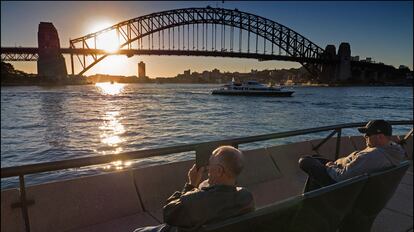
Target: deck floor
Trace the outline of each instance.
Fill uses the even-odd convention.
[[[386,207],[381,212],[377,217],[372,229],[373,232],[413,232],[413,162],[411,161],[410,167],[403,178],[394,195],[392,199],[388,203]]]

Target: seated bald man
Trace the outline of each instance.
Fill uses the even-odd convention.
[[[175,192],[172,196],[167,199],[167,203],[163,208],[164,220],[165,224],[154,227],[148,227],[135,230],[136,232],[141,231],[176,231],[177,227],[187,230],[195,230],[202,225],[222,220],[231,217],[237,216],[254,210],[254,203],[252,195],[246,188],[236,187],[236,179],[243,169],[244,163],[243,155],[241,151],[231,146],[221,146],[213,151],[207,167],[200,167],[198,170],[194,164],[188,173],[188,181],[181,192]],[[207,186],[201,188],[202,176],[206,168],[208,172]]]

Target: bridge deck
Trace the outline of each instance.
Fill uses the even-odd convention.
[[[381,212],[377,217],[372,228],[372,232],[413,232],[413,164],[411,160],[411,165],[397,189],[393,197],[389,202],[387,206]]]

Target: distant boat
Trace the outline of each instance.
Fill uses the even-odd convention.
[[[231,83],[225,85],[218,89],[213,90],[211,94],[226,95],[234,95],[257,96],[262,96],[285,97],[290,97],[295,92],[292,90],[287,90],[281,86],[270,86],[272,85],[267,86],[256,81],[248,81],[244,83],[236,83],[233,78]]]

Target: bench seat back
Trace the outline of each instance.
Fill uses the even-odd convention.
[[[200,231],[216,232],[227,231],[257,232],[274,231],[282,232],[285,231],[316,231],[320,232],[327,231],[335,231],[346,214],[352,210],[352,206],[358,195],[361,191],[367,180],[367,175],[356,177],[345,181],[284,200],[256,210],[256,211],[220,222],[203,226]]]
[[[362,175],[338,183],[305,193],[303,194],[304,198],[300,208],[291,223],[289,231],[326,232],[336,231],[344,217],[350,212],[352,211],[352,207],[358,196],[362,190],[368,179],[367,175]]]
[[[361,231],[369,232],[376,217],[379,213],[386,205],[393,195],[401,180],[409,166],[409,161],[405,161],[399,165],[399,166],[369,175],[368,181],[355,203],[352,211],[344,219],[340,228],[340,232]]]
[[[246,232],[274,231],[275,229],[278,231],[286,231],[293,217],[299,208],[300,204],[303,199],[303,196],[295,196],[287,199],[258,209],[253,212],[248,213],[240,216],[228,219],[221,222],[216,223],[203,226],[199,231],[208,232],[227,232],[229,231]]]
[[[69,231],[127,216],[142,212],[143,210],[136,192],[131,171],[125,171],[79,178],[74,179],[31,186],[27,188],[27,199],[34,200],[34,204],[28,207],[28,211],[31,231],[40,231],[44,232],[51,231]]]

